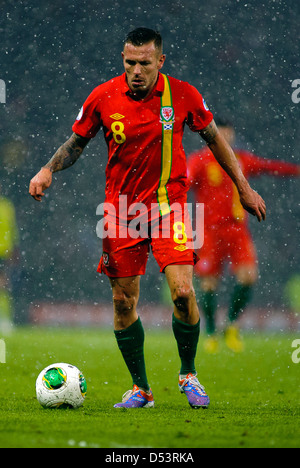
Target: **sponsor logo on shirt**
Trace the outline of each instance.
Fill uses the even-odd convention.
[[[175,122],[174,117],[174,111],[173,107],[166,106],[161,108],[160,122],[166,124],[171,124]]]
[[[175,121],[174,111],[173,107],[167,106],[161,108],[160,119],[160,123],[162,123],[164,127],[164,131],[170,133],[171,133],[173,129],[173,125]]]
[[[109,117],[115,120],[120,120],[124,118],[125,118],[125,116],[119,113],[116,113],[112,115]]]
[[[103,263],[105,266],[109,266],[109,254],[105,252],[104,251],[102,256],[103,258]]]
[[[174,247],[174,250],[177,250],[182,252],[188,249],[186,245],[182,245]]]

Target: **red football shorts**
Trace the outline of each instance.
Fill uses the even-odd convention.
[[[228,223],[218,226],[205,226],[204,244],[201,250],[198,252],[200,259],[195,268],[196,275],[203,277],[211,276],[216,277],[222,274],[226,264],[229,264],[232,272],[235,274],[239,267],[246,266],[256,266],[257,262],[257,253],[250,233],[246,225]]]
[[[135,232],[128,234],[128,224],[125,226],[118,223],[112,226],[111,232],[116,232],[115,236],[110,235],[103,238],[103,253],[97,271],[100,273],[105,273],[108,277],[117,278],[136,276],[145,274],[147,261],[151,249],[162,273],[168,265],[174,264],[194,265],[199,260],[194,251],[191,235],[191,225],[189,217],[185,214],[185,217],[180,209],[178,212],[174,211],[149,223],[148,222],[139,227],[141,236],[135,238]]]

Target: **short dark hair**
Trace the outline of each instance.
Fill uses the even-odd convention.
[[[222,117],[217,117],[214,119],[217,126],[220,127],[231,127],[233,128],[234,126],[231,120],[226,117],[220,116]]]
[[[153,41],[155,45],[156,48],[162,50],[162,39],[161,34],[157,31],[147,28],[141,27],[129,32],[124,41],[124,46],[126,43],[130,43],[136,46],[140,46],[146,44],[147,44]]]

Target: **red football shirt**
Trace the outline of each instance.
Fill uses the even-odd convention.
[[[188,160],[188,170],[190,185],[195,195],[195,202],[205,204],[205,224],[210,226],[230,221],[247,224],[247,213],[241,205],[238,192],[234,184],[230,178],[217,162],[211,151],[207,147],[201,150],[193,153]],[[275,176],[294,176],[299,175],[299,166],[294,164],[262,158],[243,150],[234,150],[243,172],[246,178],[267,174]]]
[[[105,191],[107,203],[112,203],[118,211],[119,195],[127,195],[127,205],[140,202],[146,204],[148,211],[153,203],[157,203],[157,195],[162,173],[162,146],[163,134],[161,117],[162,97],[165,86],[164,76],[159,72],[158,80],[151,94],[145,99],[138,99],[131,91],[127,84],[125,73],[95,88],[84,104],[72,128],[75,133],[83,137],[94,138],[101,127],[108,147],[108,160],[106,168],[106,184]],[[196,88],[185,82],[168,77],[172,97],[173,117],[172,158],[170,173],[166,185],[170,204],[186,195],[188,188],[186,156],[182,144],[182,138],[186,123],[192,131],[199,132],[212,122],[213,116],[208,109],[201,95]]]

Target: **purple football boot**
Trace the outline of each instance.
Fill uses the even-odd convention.
[[[123,395],[122,402],[114,405],[114,408],[128,408],[126,409],[135,408],[150,408],[154,407],[154,402],[153,395],[151,389],[147,392],[141,389],[137,385],[133,385],[133,390],[130,390]]]
[[[196,375],[189,373],[185,378],[179,379],[179,386],[180,392],[186,394],[187,398],[190,405],[193,409],[206,408],[210,405],[210,399],[206,393],[204,388],[197,379]]]

